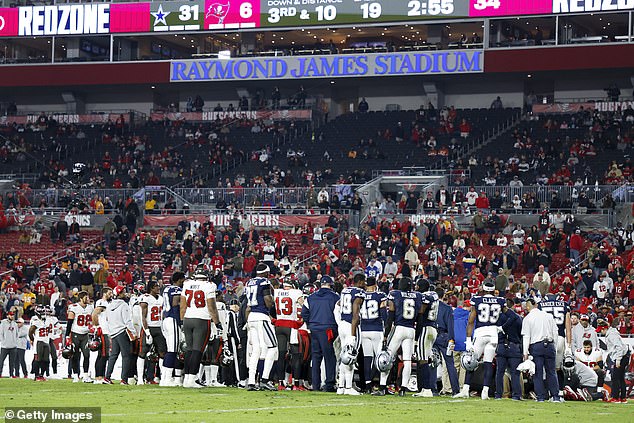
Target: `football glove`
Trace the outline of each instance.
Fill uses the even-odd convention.
[[[153,339],[150,333],[148,331],[145,336],[146,344],[151,345],[153,343]]]
[[[473,341],[471,339],[467,338],[466,341],[466,351],[473,351]]]

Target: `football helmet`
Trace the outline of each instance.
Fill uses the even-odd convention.
[[[356,351],[355,350],[354,346],[350,344],[349,344],[347,345],[346,345],[342,348],[340,358],[342,363],[349,366],[354,364],[356,360],[358,352]]]
[[[208,271],[202,266],[198,266],[195,270],[192,277],[197,280],[204,280],[208,281],[210,279],[210,275]]]
[[[40,318],[44,318],[47,314],[47,307],[43,305],[37,305],[35,308],[35,314]]]
[[[308,283],[310,284],[306,284],[303,288],[303,294],[305,295],[309,295],[313,294],[316,290],[316,289],[315,285]]]
[[[102,345],[101,340],[98,336],[93,335],[91,341],[89,341],[88,346],[89,350],[92,351],[97,351],[100,349]]]
[[[431,354],[430,361],[429,363],[431,367],[437,368],[441,366],[442,362],[442,357],[440,351],[436,348],[432,348]]]
[[[563,370],[567,371],[571,371],[574,369],[575,365],[575,359],[572,354],[568,353],[566,353],[565,355],[564,353],[563,364]]]
[[[63,348],[62,353],[62,357],[68,360],[70,360],[73,356],[75,352],[75,345],[71,343],[69,343]]]
[[[375,363],[378,370],[382,372],[386,372],[390,370],[393,364],[393,358],[391,353],[387,350],[383,350],[376,356]]]
[[[146,355],[146,359],[150,362],[154,363],[158,363],[159,361],[159,355],[157,350],[154,344],[152,344],[152,346]]]
[[[223,342],[223,344],[221,362],[223,366],[228,366],[232,364],[234,359],[233,353],[231,351],[227,343],[228,342]]]
[[[133,291],[135,295],[140,295],[144,293],[145,291],[145,285],[142,281],[138,281],[133,287]]]
[[[468,371],[472,371],[476,370],[479,364],[478,360],[477,360],[474,352],[472,351],[467,351],[462,355],[461,360],[461,364],[464,369]]]
[[[488,292],[492,292],[495,291],[495,284],[494,280],[488,278],[484,280],[482,286],[484,291]]]
[[[177,357],[178,361],[180,362],[184,362],[185,350],[186,352],[187,348],[186,342],[183,335],[180,342],[178,346]]]

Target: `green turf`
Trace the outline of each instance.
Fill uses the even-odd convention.
[[[386,423],[427,421],[432,422],[535,422],[546,423],[614,421],[619,422],[634,422],[634,402],[627,405],[616,404],[573,402],[562,404],[542,403],[538,404],[532,401],[516,402],[509,400],[483,402],[479,399],[455,400],[444,397],[427,399],[407,397],[338,396],[334,394],[302,392],[255,392],[226,388],[211,388],[196,390],[150,386],[125,387],[114,385],[73,384],[70,380],[39,382],[20,380],[0,379],[0,407],[54,407],[71,406],[102,407],[103,422],[134,421],[139,423],[150,422],[247,422],[249,418],[254,422],[331,422],[342,421],[368,423],[378,421]]]

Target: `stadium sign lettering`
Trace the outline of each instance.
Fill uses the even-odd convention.
[[[595,103],[594,109],[601,112],[614,112],[618,110],[623,111],[630,107],[634,109],[634,101],[624,101],[622,102],[599,102]]]
[[[91,224],[91,219],[90,215],[75,215],[67,214],[64,218],[64,219],[69,226],[74,223],[78,223],[80,227],[89,227]]]
[[[259,227],[263,227],[280,226],[280,216],[273,214],[247,214],[246,219],[253,225]],[[209,221],[212,225],[216,226],[229,226],[231,221],[234,216],[232,215],[221,215],[211,214]]]
[[[65,35],[96,34],[109,34],[110,4],[104,4],[84,5],[76,4],[74,5],[40,6],[26,7],[20,7],[18,17],[18,36]]]
[[[399,53],[348,55],[336,55],[301,57],[271,58],[252,58],[223,60],[217,59],[186,60],[172,61],[170,70],[170,82],[283,79],[386,76],[436,74],[473,73],[483,72],[484,53],[479,50],[469,50],[467,51],[444,51],[424,53]]]
[[[634,9],[634,0],[553,0],[553,13],[557,14],[562,13],[592,12],[626,10]]]

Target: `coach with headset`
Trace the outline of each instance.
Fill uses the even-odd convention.
[[[309,329],[311,334],[312,374],[312,390],[316,391],[335,392],[336,358],[333,344],[338,335],[337,324],[334,314],[334,310],[340,296],[331,289],[335,281],[329,276],[322,276],[321,281],[321,286],[319,290],[307,297],[302,308],[302,317]],[[322,358],[325,362],[326,379],[323,387],[321,387],[321,366]]]
[[[551,395],[551,402],[563,402],[559,395],[559,386],[555,368],[556,350],[554,341],[558,338],[558,329],[552,315],[537,308],[535,299],[530,298],[526,300],[526,309],[528,313],[522,322],[523,350],[525,362],[532,355],[535,365],[534,386],[538,402],[543,402],[546,398],[547,394],[544,384],[544,367],[546,372],[546,382]]]

